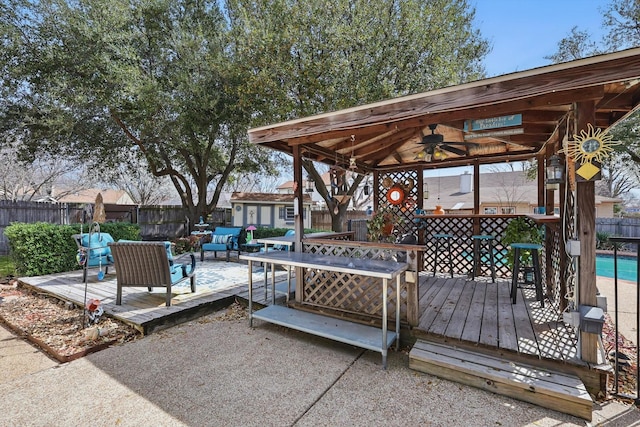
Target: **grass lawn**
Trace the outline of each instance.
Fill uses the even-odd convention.
[[[8,255],[0,255],[0,279],[11,275],[11,276],[15,275],[15,268],[13,263]]]

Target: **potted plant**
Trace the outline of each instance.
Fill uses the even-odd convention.
[[[543,244],[543,233],[540,227],[530,223],[525,217],[516,217],[507,226],[500,242],[506,247],[508,247],[513,243],[530,243]],[[525,271],[531,264],[532,260],[530,251],[520,251],[522,265],[526,266]],[[510,268],[513,268],[514,260],[514,251],[510,247],[507,252],[507,263]],[[525,277],[527,277],[526,270],[525,272]]]
[[[393,242],[394,240],[393,230],[395,225],[399,220],[398,216],[388,207],[382,207],[372,214],[371,218],[367,224],[367,240],[375,242]]]

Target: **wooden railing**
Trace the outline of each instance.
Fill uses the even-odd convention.
[[[497,276],[505,279],[512,278],[512,271],[506,260],[507,247],[500,242],[508,223],[518,215],[434,215],[426,218],[426,228],[418,230],[420,245],[402,245],[390,243],[319,239],[303,239],[303,252],[361,258],[393,260],[410,263],[410,268],[401,280],[401,320],[412,326],[417,326],[419,313],[418,290],[418,273],[425,270],[431,272],[435,256],[434,233],[447,233],[453,235],[453,274],[460,276],[469,276],[473,267],[473,242],[471,236],[475,234],[492,234],[495,238],[494,244]],[[325,312],[329,311],[350,317],[379,320],[382,315],[380,292],[381,287],[377,280],[336,273],[325,275],[310,271],[305,271],[297,301],[299,304]],[[557,223],[544,223],[546,232],[541,258],[542,276],[547,284],[545,290],[551,304],[555,306],[560,316],[565,292],[561,283],[560,266],[559,228]],[[395,317],[395,285],[389,285],[388,315],[391,320]],[[448,263],[442,261],[438,266],[438,272],[448,274]],[[481,265],[478,275],[490,275],[489,265]],[[533,227],[538,222],[529,218]],[[348,236],[333,236],[344,238]]]

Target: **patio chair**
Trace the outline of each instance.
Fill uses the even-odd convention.
[[[150,292],[155,287],[166,288],[166,307],[171,306],[172,286],[186,280],[190,280],[191,292],[196,292],[195,279],[195,256],[190,252],[191,264],[181,264],[174,261],[170,251],[170,242],[162,242],[121,241],[108,244],[115,262],[117,285],[116,305],[121,305],[123,287],[147,287]]]

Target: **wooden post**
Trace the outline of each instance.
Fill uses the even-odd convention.
[[[576,184],[577,214],[577,228],[580,245],[580,251],[578,281],[578,305],[597,306],[596,296],[597,290],[596,286],[595,263],[596,258],[595,249],[595,182],[578,180]],[[597,357],[598,335],[580,331],[581,355],[583,361],[591,363],[597,363]],[[586,101],[577,104],[577,131],[587,128],[587,123],[595,124],[595,105],[593,101]]]
[[[302,167],[301,151],[299,145],[295,145],[292,150],[293,160],[294,202],[294,209],[297,209],[298,215],[294,216],[295,241],[294,248],[295,252],[302,252],[302,245],[301,241],[304,233],[303,200],[303,190]],[[295,267],[295,274],[296,281],[295,286],[295,299],[298,304],[302,302],[304,275],[302,267]],[[267,268],[266,263],[264,268]]]

